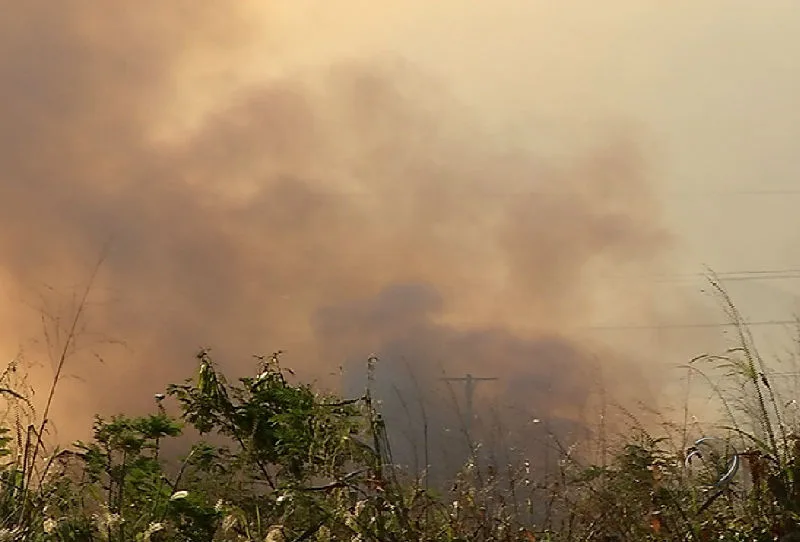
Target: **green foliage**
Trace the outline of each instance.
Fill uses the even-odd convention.
[[[427,489],[416,473],[408,477],[394,465],[385,426],[369,395],[349,400],[317,393],[311,386],[291,382],[277,354],[261,359],[259,374],[229,383],[206,351],[199,353],[197,375],[166,390],[178,411],[168,415],[163,396],[157,396],[156,413],[135,417],[96,418],[91,439],[32,461],[31,442],[41,442],[34,429],[22,430],[19,423],[0,426],[0,540],[63,541],[324,541],[563,542],[583,540],[615,541],[800,540],[800,440],[751,345],[714,360],[733,381],[732,390],[749,390],[750,396],[720,397],[731,415],[718,449],[696,449],[688,457],[668,428],[658,437],[638,426],[617,448],[604,450],[610,458],[601,465],[583,462],[573,451],[557,447],[559,462],[540,473],[521,458],[517,465],[497,465],[476,451],[449,488]],[[186,445],[183,457],[162,452],[167,440],[171,450]],[[9,396],[23,405],[25,397]]]
[[[338,401],[316,395],[308,385],[289,385],[278,362],[278,354],[274,355],[265,362],[261,373],[256,378],[241,378],[238,385],[231,385],[216,371],[207,351],[199,354],[200,367],[196,381],[189,380],[185,384],[169,386],[168,392],[179,401],[185,419],[202,434],[214,433],[231,439],[238,447],[238,458],[257,467],[262,478],[275,490],[278,479],[285,484],[300,484],[316,476],[336,476],[347,461],[362,461],[368,449],[353,438],[365,429],[363,416],[355,401]]]

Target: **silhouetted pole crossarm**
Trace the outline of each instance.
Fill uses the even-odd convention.
[[[467,433],[471,438],[471,429],[473,417],[473,405],[475,389],[477,382],[488,381],[495,381],[499,379],[495,377],[476,377],[471,374],[467,374],[463,377],[448,377],[442,378],[443,381],[456,382],[465,382],[466,412],[466,429]]]

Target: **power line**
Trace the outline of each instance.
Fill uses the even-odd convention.
[[[651,195],[656,197],[685,199],[690,198],[723,197],[750,196],[800,196],[800,189],[766,189],[764,190],[736,190],[714,191],[677,191],[657,193],[645,193],[641,195]],[[503,198],[508,197],[569,196],[573,193],[568,191],[524,190],[493,191],[476,189],[458,189],[451,192],[455,196],[474,196]],[[327,197],[356,198],[377,197],[400,193],[400,191],[373,192],[367,191],[318,191],[310,190],[307,195]],[[624,195],[623,191],[618,194]]]
[[[633,324],[629,325],[603,325],[587,326],[580,329],[588,330],[651,330],[674,329],[716,328],[736,327],[740,326],[745,327],[763,327],[776,326],[799,325],[800,321],[796,320],[770,320],[766,321],[757,321],[736,323],[732,322],[724,323],[698,323],[676,324],[664,324],[642,325]]]
[[[657,282],[676,282],[697,279],[719,279],[720,282],[737,281],[762,280],[781,280],[800,279],[800,268],[783,268],[785,269],[759,270],[749,270],[731,271],[711,273],[683,273],[636,276],[633,277],[621,275],[614,278],[644,278],[651,279]]]
[[[705,273],[700,273],[684,274],[688,276],[694,275],[697,276],[701,275],[708,276],[712,274],[719,277],[723,277],[731,275],[767,275],[772,274],[795,273],[800,274],[800,268],[783,268],[781,269],[772,269],[750,270],[729,271]]]
[[[763,281],[778,280],[791,280],[800,279],[800,272],[795,273],[749,274],[718,276],[716,278],[721,282]],[[653,277],[656,282],[682,282],[704,278],[714,278],[708,275],[699,275],[680,275],[672,276],[666,275]]]
[[[765,189],[763,190],[750,190],[706,191],[682,192],[669,192],[662,195],[666,196],[685,197],[716,196],[771,196],[800,195],[800,190],[796,189]]]
[[[800,196],[800,188],[770,188],[765,189],[715,190],[688,190],[654,191],[644,190],[637,192],[616,191],[620,196],[633,195],[651,196],[655,198],[682,199],[719,197],[790,196]],[[455,197],[464,196],[475,196],[497,198],[539,197],[549,197],[553,196],[562,197],[581,193],[581,191],[535,189],[501,190],[486,190],[476,186],[453,187],[449,194]],[[398,196],[412,194],[407,190],[382,190],[376,191],[352,189],[348,190],[315,190],[311,188],[306,191],[306,195],[312,196],[338,198],[371,198],[391,196]]]

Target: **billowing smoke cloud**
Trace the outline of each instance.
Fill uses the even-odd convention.
[[[209,345],[232,371],[253,371],[250,354],[287,350],[287,363],[305,375],[329,382],[340,364],[362,362],[373,351],[391,363],[408,363],[422,381],[470,372],[498,377],[492,394],[566,416],[592,392],[594,365],[606,363],[634,375],[652,360],[598,359],[583,329],[599,318],[617,315],[647,323],[656,301],[635,284],[614,277],[658,266],[668,244],[636,145],[621,136],[565,167],[527,150],[507,151],[487,128],[463,110],[436,79],[397,59],[347,61],[247,84],[209,78],[209,89],[187,88],[188,74],[202,72],[204,58],[224,77],[219,58],[235,67],[252,30],[247,12],[212,2],[146,2],[124,7],[81,0],[3,2],[0,34],[0,266],[9,304],[1,315],[6,352],[36,332],[34,315],[19,308],[48,283],[60,288],[84,280],[105,241],[111,242],[92,296],[87,329],[126,341],[128,349],[113,350],[103,366],[87,355],[69,369],[84,380],[67,389],[59,404],[62,427],[95,411],[147,405],[153,393],[192,371],[194,350]],[[236,90],[215,101],[204,100],[226,85]],[[186,110],[199,111],[190,123],[176,125]]]
[[[355,302],[320,311],[318,319],[318,336],[327,347],[348,357],[350,371],[344,374],[350,394],[357,394],[369,384],[379,401],[394,442],[395,457],[419,471],[425,455],[432,475],[442,475],[441,467],[459,468],[477,441],[488,441],[482,447],[491,453],[508,455],[510,448],[523,449],[529,454],[548,444],[546,432],[554,432],[564,439],[580,439],[593,429],[587,426],[586,409],[595,406],[602,384],[596,380],[601,373],[589,351],[573,340],[546,331],[526,337],[515,335],[502,327],[487,325],[469,328],[439,324],[435,319],[445,304],[433,287],[417,284],[398,284],[389,287],[367,302]],[[380,354],[372,370],[373,382],[369,383],[363,360],[370,356],[369,347]],[[464,375],[475,377],[472,413],[465,397],[468,386]],[[639,375],[629,375],[627,385],[643,385]],[[602,360],[607,364],[615,364],[612,357]]]

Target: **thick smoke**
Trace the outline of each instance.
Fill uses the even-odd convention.
[[[20,341],[37,333],[36,314],[22,307],[50,284],[60,296],[70,284],[82,284],[105,242],[110,242],[87,314],[87,347],[106,336],[126,341],[128,348],[105,350],[105,365],[88,355],[76,357],[68,372],[82,378],[61,395],[57,422],[81,425],[93,411],[145,407],[154,393],[193,370],[193,352],[200,346],[211,347],[231,372],[254,371],[251,354],[287,350],[286,363],[332,386],[340,365],[363,362],[373,351],[396,367],[407,363],[422,383],[468,372],[500,378],[485,388],[492,396],[572,419],[594,389],[596,365],[623,370],[627,377],[658,371],[649,356],[629,362],[617,355],[599,360],[583,328],[604,317],[619,315],[627,321],[649,322],[657,302],[644,290],[616,277],[657,267],[669,244],[635,144],[621,136],[566,167],[528,150],[508,151],[433,78],[394,58],[354,60],[252,83],[236,83],[233,78],[253,31],[246,12],[213,2],[141,2],[125,7],[78,0],[3,2],[0,24],[0,274],[9,302],[2,316],[4,352],[13,353]],[[212,73],[207,88],[193,88],[199,73]],[[611,394],[626,391],[624,386],[609,385]]]

